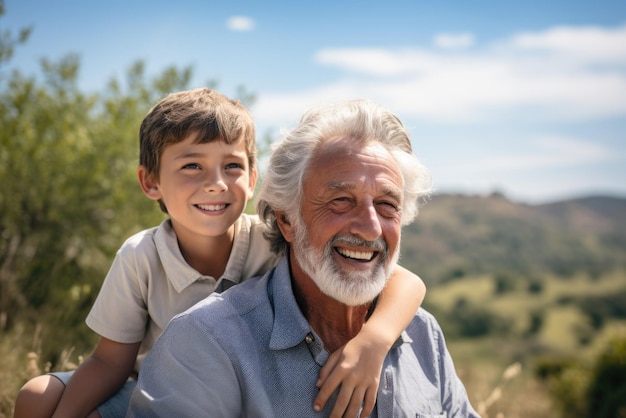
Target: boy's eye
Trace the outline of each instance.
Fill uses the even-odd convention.
[[[239,163],[228,163],[230,164],[226,164],[225,169],[242,169],[244,168],[243,164]]]
[[[200,165],[196,163],[188,163],[190,164],[186,164],[181,168],[186,169],[200,169]]]

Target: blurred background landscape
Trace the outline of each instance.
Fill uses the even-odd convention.
[[[416,222],[403,230],[401,264],[420,275],[429,287],[424,307],[434,313],[442,325],[456,365],[476,408],[486,417],[626,417],[626,69],[626,3],[615,1],[494,2],[416,1],[318,3],[306,6],[277,1],[228,5],[200,1],[91,3],[0,0],[0,417],[10,417],[18,388],[33,374],[76,367],[97,342],[83,322],[117,249],[128,236],[163,220],[157,206],[143,196],[136,182],[138,127],[149,107],[171,91],[207,86],[240,99],[253,110],[262,164],[280,128],[293,126],[304,109],[321,102],[364,96],[381,102],[399,115],[412,133],[415,152],[433,172],[437,192],[421,210]]]

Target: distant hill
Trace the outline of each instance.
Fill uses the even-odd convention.
[[[449,281],[468,275],[502,273],[520,275],[531,278],[541,274],[552,273],[566,277],[582,270],[596,277],[604,272],[620,268],[626,271],[626,199],[600,196],[583,198],[538,205],[531,205],[514,203],[501,194],[496,193],[489,196],[457,195],[446,194],[436,195],[422,208],[416,222],[403,230],[401,263],[421,276],[427,284]]]

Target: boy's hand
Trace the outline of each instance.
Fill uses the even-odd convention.
[[[373,339],[359,334],[345,345],[330,355],[328,360],[321,370],[317,385],[320,390],[314,402],[314,409],[319,412],[324,406],[334,391],[340,386],[339,394],[330,416],[334,418],[343,417],[355,418],[362,404],[364,406],[359,417],[365,417],[371,414],[376,401],[377,393],[383,362],[389,348],[375,343]]]

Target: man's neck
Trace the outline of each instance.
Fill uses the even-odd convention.
[[[293,291],[299,306],[305,317],[314,330],[322,340],[327,351],[331,353],[348,342],[352,338],[357,335],[365,322],[370,304],[358,306],[348,306],[322,293],[317,286],[292,258],[290,261]]]

